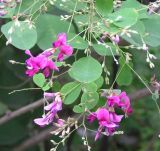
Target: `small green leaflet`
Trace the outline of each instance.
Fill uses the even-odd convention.
[[[35,84],[39,87],[43,87],[45,83],[46,79],[45,81],[45,76],[41,73],[37,74],[36,73],[33,77],[33,80]]]
[[[77,82],[72,82],[65,84],[60,91],[62,95],[63,99],[64,97],[63,102],[65,104],[71,104],[75,101],[77,101],[75,100],[79,97],[81,90],[81,83]]]
[[[41,73],[37,73],[39,74],[35,74],[33,77],[33,81],[38,87],[42,88],[43,91],[46,91],[50,89],[50,85],[51,84],[47,83],[46,82],[45,76]]]

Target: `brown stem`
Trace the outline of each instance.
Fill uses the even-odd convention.
[[[0,125],[1,125],[19,116],[26,113],[31,111],[43,105],[44,99],[41,99],[37,101],[21,108],[15,111],[7,113],[7,114],[0,118]]]

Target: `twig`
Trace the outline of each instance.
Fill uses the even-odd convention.
[[[130,99],[133,100],[138,100],[144,97],[150,96],[151,94],[151,92],[147,89],[149,88],[142,88],[144,89],[137,90],[137,91],[130,94],[129,95]],[[152,87],[148,87],[151,88],[149,89],[153,91],[156,89]]]
[[[41,99],[37,101],[21,108],[15,111],[7,113],[7,114],[0,118],[0,125],[1,125],[19,116],[35,109],[43,105],[44,99]]]

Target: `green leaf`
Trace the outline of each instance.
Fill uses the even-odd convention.
[[[61,21],[60,18],[60,17],[52,15],[46,14],[45,15],[41,15],[38,19],[36,23],[37,30],[38,36],[38,43],[37,43],[40,48],[44,50],[49,48],[52,47],[52,44],[55,39],[56,41],[57,35],[57,34],[63,32],[67,32],[69,26],[69,22],[65,21]],[[70,32],[74,32],[74,29],[72,25],[71,28]]]
[[[81,83],[75,82],[72,82],[65,84],[62,88],[60,92],[61,92],[61,93],[64,98],[63,102],[65,103],[63,104],[71,104],[77,99],[80,94],[81,90]]]
[[[96,84],[98,89],[102,87],[104,80],[102,76],[100,78],[93,82]]]
[[[77,113],[83,113],[85,110],[85,106],[77,105],[75,105],[73,109],[74,112]]]
[[[147,14],[147,7],[139,2],[135,0],[126,0],[125,2],[124,0],[121,7],[122,9],[127,8],[133,8],[137,10],[139,14],[139,18],[142,19],[143,18],[147,18],[150,16],[148,15]]]
[[[127,65],[125,62],[124,58],[121,57],[119,60],[120,66],[119,70],[117,74],[118,77],[117,80],[116,80],[119,86],[126,85],[126,86],[130,85],[133,79],[132,71],[131,70]],[[133,64],[132,63],[129,64],[132,68]],[[119,73],[120,71],[120,75]]]
[[[87,48],[88,46],[88,42],[84,40],[81,36],[77,36],[76,34],[69,34],[68,37],[68,41],[69,43],[73,48],[82,49],[82,50]]]
[[[131,33],[131,37],[129,37],[125,35],[122,36],[122,38],[129,42],[129,43],[134,45],[138,47],[142,47],[143,43],[142,41],[142,37],[144,37],[145,31],[145,27],[142,21],[138,21],[135,25],[133,25],[130,29],[138,32],[138,34]]]
[[[103,16],[106,16],[113,11],[113,0],[96,0],[96,8],[99,13]]]
[[[97,44],[93,44],[93,47],[94,49],[99,55],[104,56],[112,56],[114,53],[114,55],[118,55],[116,49],[116,47],[111,43],[106,43],[106,46],[108,47],[103,46],[105,45]]]
[[[96,105],[99,99],[99,96],[97,92],[86,92],[88,93],[83,93],[83,94],[81,98],[81,103],[84,104],[85,104],[85,108],[89,109],[93,109]]]
[[[97,85],[93,82],[91,83],[87,83],[82,85],[82,90],[85,92],[96,92],[97,90]]]
[[[44,86],[46,79],[45,81],[45,76],[41,73],[37,74],[36,73],[33,77],[33,80],[36,85],[41,88]]]
[[[54,83],[52,89],[54,92],[59,92],[61,89],[61,85],[59,81],[54,81]]]
[[[98,61],[91,57],[84,57],[78,60],[79,61],[74,62],[72,67],[69,72],[69,75],[76,80],[80,82],[89,83],[94,81],[100,77],[102,73],[102,69],[101,65]]]
[[[74,112],[77,113],[81,113],[85,112],[85,109],[89,109],[89,110],[94,108],[97,104],[99,99],[99,96],[97,92],[87,92],[83,93],[83,94],[81,98],[81,103],[79,105],[75,105],[73,109]]]
[[[160,46],[160,33],[159,35],[160,31],[160,17],[158,16],[154,16],[156,17],[147,18],[149,19],[144,19],[143,21],[145,28],[146,36],[144,37],[144,41],[149,45],[153,47],[157,47]]]
[[[138,19],[138,14],[136,10],[132,8],[125,8],[121,9],[109,15],[109,19],[113,21],[113,24],[117,25],[116,26],[124,28],[125,27],[134,25],[137,21]]]
[[[50,86],[50,82],[45,84],[44,84],[42,88],[43,91],[46,91],[50,89],[51,87]]]
[[[15,21],[12,21],[2,26],[1,30],[3,34],[4,34],[7,39],[10,39],[11,37],[11,44],[15,46],[17,48],[24,50],[32,48],[36,43],[37,41],[37,33],[35,29],[33,28],[35,27],[29,28],[29,24],[23,21],[19,21],[20,26],[15,25]],[[9,33],[10,28],[11,29],[13,29],[13,32],[11,33]]]

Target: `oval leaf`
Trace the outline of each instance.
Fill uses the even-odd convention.
[[[82,90],[85,92],[96,92],[98,88],[97,89],[97,85],[93,82],[91,83],[87,83],[82,86]]]
[[[75,105],[73,109],[74,112],[77,113],[83,113],[85,110],[85,106],[77,105]]]
[[[91,92],[87,93],[83,93],[83,94],[81,98],[81,103],[84,104],[85,104],[85,108],[89,109],[93,109],[96,105],[99,99],[99,96],[97,92]]]
[[[81,84],[77,82],[72,82],[68,83],[62,87],[61,91],[60,91],[64,98],[63,102],[65,103],[63,104],[72,104],[78,97],[81,91]]]
[[[45,76],[41,73],[37,74],[36,73],[33,77],[33,80],[34,82],[37,86],[42,88],[44,86],[46,79],[45,81]]]
[[[69,75],[76,80],[80,82],[89,83],[94,81],[100,77],[102,73],[102,69],[101,65],[98,61],[91,57],[85,57],[83,58],[82,58],[75,62],[74,63],[70,71],[69,70]]]
[[[136,10],[132,8],[124,8],[122,9],[121,9],[117,11],[112,14],[109,15],[109,19],[113,21],[113,25],[114,24],[119,27],[122,27],[123,28],[127,26],[131,26],[135,24],[137,21],[139,16]],[[117,19],[118,18],[120,19]]]
[[[8,40],[11,39],[11,44],[15,46],[16,48],[24,50],[32,48],[36,43],[37,41],[37,34],[36,30],[32,27],[31,29],[29,26],[29,24],[23,21],[19,21],[19,25],[15,25],[15,21],[12,21],[2,26],[1,30],[2,32]],[[11,31],[12,31],[12,33],[8,32]]]

